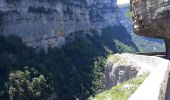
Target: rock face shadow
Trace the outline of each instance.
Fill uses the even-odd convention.
[[[166,93],[165,100],[170,100],[170,74],[169,72],[169,77],[167,87],[167,89]]]
[[[106,70],[105,86],[106,89],[109,89],[113,87],[114,86],[119,85],[117,84],[122,83],[127,81],[131,79],[136,77],[138,73],[138,69],[134,67],[130,66],[123,66],[121,65],[114,68],[112,67],[107,67]]]

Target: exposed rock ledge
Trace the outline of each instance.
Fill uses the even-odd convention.
[[[156,57],[152,56],[136,55],[137,54],[122,53],[124,54],[119,54],[111,55],[108,59],[106,65],[106,70],[105,85],[106,89],[110,89],[111,87],[115,86],[120,83],[122,83],[136,77],[145,73],[149,73],[158,66],[160,61],[161,61],[161,58]]]

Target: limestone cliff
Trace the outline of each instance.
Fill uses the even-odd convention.
[[[169,11],[170,13],[170,8],[169,3],[170,5],[170,0],[131,0],[131,9],[133,13],[133,27],[136,34],[147,36],[157,38],[161,38],[165,40],[166,41],[166,45],[167,51],[166,49],[167,55],[170,58],[170,25],[170,21],[169,17],[170,17]]]
[[[51,47],[55,46],[59,47],[64,44],[68,35],[68,34],[79,31],[84,31],[84,32],[89,34],[90,30],[94,30],[98,31],[99,35],[102,33],[101,30],[106,27],[111,26],[120,25],[119,20],[117,17],[117,9],[116,0],[0,0],[0,35],[11,35],[9,34],[17,35],[21,37],[22,37],[23,41],[29,45],[35,47],[47,47],[51,46]]]

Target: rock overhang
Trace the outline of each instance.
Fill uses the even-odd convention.
[[[136,34],[148,37],[158,38],[163,39],[165,40],[166,50],[166,55],[170,60],[170,0],[131,0],[130,2],[132,14],[133,25],[133,29]]]
[[[170,39],[170,0],[131,0],[131,10],[133,14],[132,18],[133,20],[133,27],[134,31],[136,34],[145,36],[150,37],[166,39]]]

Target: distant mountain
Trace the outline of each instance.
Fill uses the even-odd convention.
[[[121,24],[125,27],[126,27],[126,28],[128,32],[132,36],[133,42],[137,45],[138,49],[142,52],[160,52],[165,51],[165,45],[163,40],[159,39],[145,37],[136,35],[137,34],[134,34],[132,27],[132,21],[131,16],[128,16],[128,12],[130,12],[130,5],[128,4],[124,4],[126,5],[119,5],[119,16]]]

